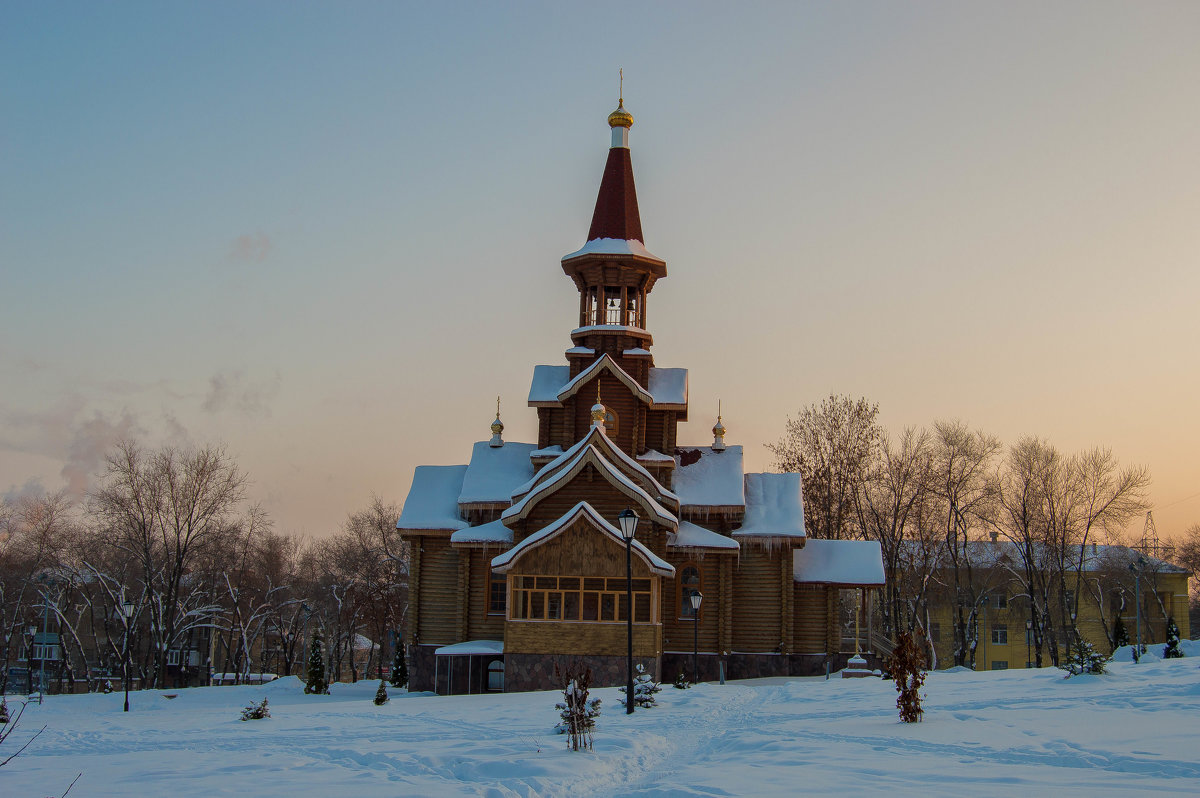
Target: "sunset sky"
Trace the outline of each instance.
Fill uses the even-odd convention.
[[[507,440],[536,440],[536,413],[525,405],[534,364],[563,362],[579,300],[558,262],[586,239],[622,68],[645,245],[669,265],[647,304],[657,366],[690,368],[690,419],[680,440],[708,444],[720,398],[730,443],[745,445],[747,469],[764,470],[788,416],[834,392],[877,401],[889,430],[957,417],[1010,443],[1025,433],[1045,437],[1067,453],[1102,444],[1152,471],[1155,522],[1170,537],[1200,518],[1200,2],[1045,3],[240,3],[3,3],[0,25],[0,495],[59,489],[85,493],[113,440],[132,435],[149,445],[223,443],[252,478],[251,492],[285,532],[326,535],[375,494],[401,502],[415,465],[466,462],[473,441],[485,439],[500,394]]]

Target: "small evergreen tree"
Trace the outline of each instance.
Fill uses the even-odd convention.
[[[1163,659],[1174,658],[1180,658],[1184,657],[1184,653],[1180,647],[1180,640],[1179,629],[1172,615],[1168,619],[1166,629],[1166,643],[1163,654]]]
[[[240,720],[245,721],[253,719],[262,719],[270,717],[270,713],[267,706],[268,702],[265,697],[260,704],[256,704],[252,702],[242,710]]]
[[[1080,637],[1071,648],[1068,656],[1059,667],[1068,671],[1069,675],[1092,674],[1105,674],[1106,666],[1111,660],[1111,656],[1101,654],[1087,641]]]
[[[8,706],[6,700],[7,699],[0,695],[0,725],[7,725],[10,721],[10,715]]]
[[[407,686],[408,678],[404,647],[402,643],[397,641],[391,675],[391,685],[396,688],[403,688]]]
[[[660,683],[654,681],[652,676],[646,672],[643,664],[636,664],[637,673],[634,682],[634,695],[635,707],[650,708],[657,706],[655,696],[661,689]],[[622,707],[626,706],[624,697],[618,701]],[[623,695],[626,691],[626,686],[618,688]]]
[[[380,683],[374,698],[374,705],[381,706],[385,704],[390,700],[386,689],[386,685],[385,681],[381,679]]]
[[[1112,636],[1114,648],[1119,648],[1130,644],[1129,635],[1121,617],[1118,613],[1114,620]]]
[[[923,715],[920,691],[926,675],[924,671],[926,664],[924,654],[915,641],[912,632],[906,631],[900,634],[897,644],[888,662],[888,670],[895,684],[898,693],[897,704],[900,721],[907,723],[920,722]]]
[[[684,672],[680,670],[675,680],[673,686],[677,689],[687,689],[692,686]]]
[[[304,691],[305,694],[329,694],[329,687],[326,679],[321,636],[317,633],[313,633]]]
[[[555,664],[555,675],[563,685],[563,701],[556,703],[556,708],[559,712],[560,720],[554,729],[557,733],[566,734],[568,749],[574,751],[591,749],[596,717],[600,714],[601,699],[589,699],[589,691],[592,674],[591,669],[576,664],[563,669]]]

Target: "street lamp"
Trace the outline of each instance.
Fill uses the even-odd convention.
[[[1026,668],[1030,668],[1032,664],[1031,653],[1032,619],[1027,619],[1025,622],[1026,633],[1027,655]]]
[[[1136,562],[1128,564],[1129,570],[1135,575],[1135,601],[1136,633],[1136,642],[1133,656],[1135,663],[1139,662],[1142,651],[1140,628],[1140,574],[1145,567],[1147,562],[1143,556],[1139,555]]]
[[[699,612],[703,597],[699,591],[693,591],[690,596],[690,601],[693,611],[694,644],[693,659],[693,683],[698,682],[698,624]]]
[[[129,691],[130,687],[129,666],[130,651],[129,650],[129,628],[131,619],[135,608],[132,602],[126,600],[121,603],[121,611],[124,622],[123,671],[124,691],[124,712],[129,712]]]
[[[33,672],[34,674],[33,663],[35,650],[37,629],[35,624],[28,625],[29,645],[27,663],[29,693],[32,694],[33,688]]]
[[[627,508],[618,514],[618,518],[621,534],[626,543],[627,565],[627,673],[626,698],[626,714],[632,714],[634,709],[633,646],[633,619],[632,570],[631,548],[638,523],[638,516],[632,509]]]

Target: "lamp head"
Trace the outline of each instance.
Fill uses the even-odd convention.
[[[618,514],[618,519],[621,533],[623,538],[627,541],[632,540],[635,534],[639,519],[635,511],[630,508],[627,508]]]
[[[702,602],[703,598],[702,594],[698,591],[694,591],[690,596],[691,605],[694,611],[698,612]]]

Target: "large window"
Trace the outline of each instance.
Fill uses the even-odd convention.
[[[678,618],[683,619],[692,619],[696,613],[691,604],[691,596],[697,592],[702,592],[701,575],[697,565],[686,565],[680,570],[678,595],[679,603],[679,611]]]
[[[994,644],[1008,644],[1008,632],[1007,625],[996,624],[992,626],[991,633],[991,642]]]
[[[603,622],[626,622],[628,615],[625,578],[546,576],[521,576],[513,576],[513,598],[510,617],[515,620],[535,620]],[[634,604],[634,623],[651,623],[651,579],[633,579],[632,584]]]

